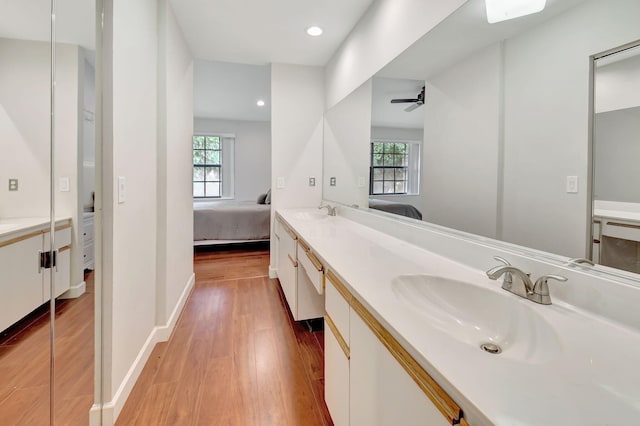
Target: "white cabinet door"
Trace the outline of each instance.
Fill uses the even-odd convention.
[[[324,334],[325,376],[325,401],[332,419],[335,426],[344,426],[349,425],[349,360],[339,343],[331,328],[326,327]]]
[[[43,303],[43,277],[38,271],[38,253],[42,250],[43,244],[42,234],[38,235],[0,248],[0,296],[0,330],[4,330]]]
[[[71,228],[66,228],[55,232],[55,246],[58,251],[56,262],[56,267],[54,268],[55,282],[55,290],[54,299],[70,289],[70,255],[71,233]],[[50,299],[50,270],[43,270],[44,277],[43,286],[43,298],[42,303]],[[44,247],[49,247],[50,243],[50,237],[49,233],[44,233]]]
[[[287,302],[294,318],[297,316],[297,281],[296,242],[280,225],[277,235],[278,235],[278,278]]]
[[[446,419],[405,371],[387,349],[371,331],[356,312],[352,310],[350,316],[350,425],[406,426],[417,425],[441,426],[449,425]]]

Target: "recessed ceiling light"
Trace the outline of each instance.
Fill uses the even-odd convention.
[[[308,35],[316,37],[316,36],[320,36],[323,32],[322,28],[321,28],[317,26],[312,26],[308,28],[307,29],[306,31]]]
[[[261,99],[259,99],[258,101],[257,99],[256,105],[260,107],[263,107],[265,105],[265,101]]]
[[[489,23],[495,23],[539,12],[545,8],[546,0],[486,0],[486,5],[487,19]]]

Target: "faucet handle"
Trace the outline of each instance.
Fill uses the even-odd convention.
[[[511,288],[513,281],[512,273],[508,272],[504,274],[502,289],[508,290]],[[502,257],[498,256],[494,256],[493,258],[497,261],[501,262],[502,263],[506,266],[512,266],[509,261]]]
[[[530,296],[530,300],[540,304],[551,305],[551,300],[548,285],[548,280],[551,279],[562,282],[565,282],[569,279],[560,275],[551,274],[547,275],[544,275],[538,278],[535,283],[533,288],[533,292]]]
[[[594,262],[586,258],[573,258],[568,261],[568,264],[571,265],[576,264],[574,265],[581,264],[585,264],[591,266],[595,266]]]
[[[512,266],[510,262],[507,260],[499,256],[494,256],[493,258],[498,261],[502,263],[507,266]]]

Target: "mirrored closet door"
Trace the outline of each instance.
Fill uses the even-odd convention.
[[[94,302],[91,239],[93,232],[92,220],[94,182],[93,163],[95,96],[95,3],[76,0],[36,0],[27,2],[0,2],[0,146],[0,305],[0,418],[11,425],[88,424],[89,412],[94,400]]]

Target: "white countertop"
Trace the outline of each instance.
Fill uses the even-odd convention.
[[[629,203],[605,201],[596,200],[594,203],[594,217],[607,218],[629,221],[636,222],[640,222],[640,203]]]
[[[19,218],[0,218],[0,239],[7,239],[25,233],[42,228],[50,223],[49,217],[21,217]],[[72,219],[68,217],[61,217],[56,220],[57,225],[61,224]]]
[[[638,423],[640,415],[640,333],[560,302],[547,306],[539,305],[500,290],[500,281],[489,280],[484,271],[474,269],[339,216],[318,220],[295,219],[297,210],[278,210],[279,214],[348,285],[353,293],[435,379],[463,409],[466,417],[473,426],[484,424],[513,425],[625,425]],[[559,337],[552,348],[537,347],[535,361],[523,361],[506,350],[500,355],[488,354],[443,332],[429,323],[425,317],[399,300],[391,289],[392,278],[408,274],[431,274],[468,282],[513,297],[513,303],[523,303],[541,315]]]

